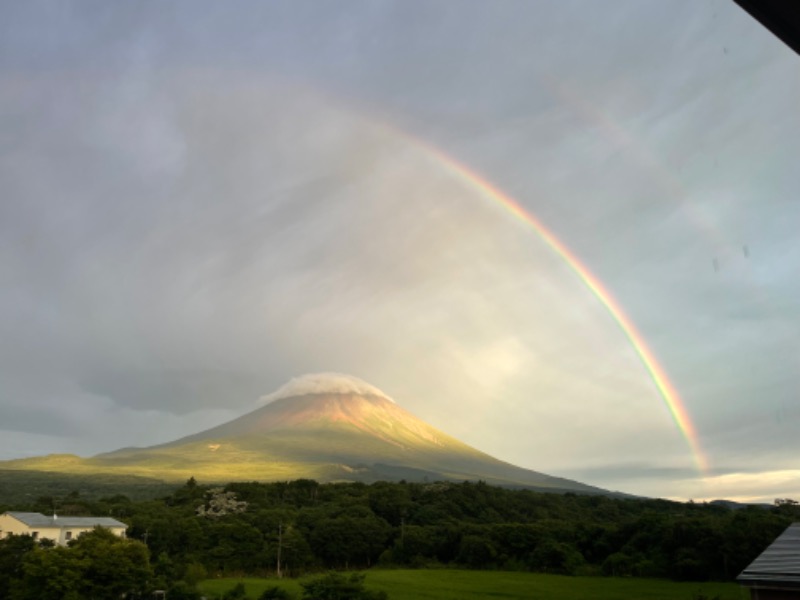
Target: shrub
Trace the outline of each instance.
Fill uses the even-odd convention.
[[[230,590],[226,592],[223,596],[223,600],[241,600],[246,598],[246,593],[244,585],[242,582],[239,582]]]
[[[365,574],[353,573],[348,576],[337,572],[332,572],[325,575],[313,578],[301,583],[303,590],[303,600],[386,600],[388,596],[386,592],[369,590],[365,589],[364,584]]]
[[[289,600],[293,597],[289,592],[284,589],[277,586],[272,587],[268,588],[260,595],[258,600]]]
[[[178,581],[171,585],[167,592],[167,597],[171,600],[198,600],[202,597],[199,591],[192,585],[184,581]]]
[[[186,566],[184,577],[184,580],[191,586],[196,586],[196,584],[208,577],[207,571],[203,565],[199,563],[191,563]]]

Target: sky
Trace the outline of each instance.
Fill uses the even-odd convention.
[[[0,460],[54,453],[91,454],[164,442],[222,423],[258,407],[260,398],[305,373],[334,372],[360,377],[432,425],[504,461],[609,489],[673,499],[763,501],[800,496],[800,403],[800,238],[795,234],[800,217],[800,58],[728,0],[503,1],[159,2],[3,2],[0,13]],[[665,398],[632,343],[639,339],[675,394]],[[497,198],[500,193],[520,206],[516,215]]]

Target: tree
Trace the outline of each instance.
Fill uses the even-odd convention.
[[[602,565],[602,571],[604,575],[617,577],[630,576],[633,574],[635,561],[634,558],[623,553],[618,552],[612,554],[606,558]]]
[[[98,527],[92,531],[81,535],[70,547],[37,548],[25,555],[23,567],[24,576],[21,587],[24,592],[20,597],[26,600],[76,600],[82,598],[117,598],[131,592],[141,594],[146,591],[154,575],[149,563],[149,553],[146,546],[140,542],[121,538],[106,529]]]
[[[241,581],[232,588],[223,594],[223,600],[241,600],[246,598],[246,592],[244,584]]]
[[[202,594],[194,587],[185,581],[177,581],[168,588],[167,597],[170,600],[201,600]]]
[[[288,591],[280,587],[276,586],[272,586],[264,590],[260,596],[258,600],[289,600],[293,597]]]
[[[34,550],[36,543],[32,537],[27,535],[21,536],[13,535],[0,540],[0,598],[9,598],[11,595],[11,589],[18,586],[19,581],[23,578],[23,560],[26,554]]]
[[[490,542],[484,536],[472,535],[465,535],[462,539],[459,554],[457,558],[458,562],[472,568],[488,568],[492,566],[496,560],[497,554],[496,550]]]
[[[153,571],[149,562],[149,551],[143,543],[118,537],[105,528],[97,527],[91,532],[81,535],[70,549],[78,554],[81,559],[88,560],[89,564],[83,575],[89,597],[116,597],[129,591],[144,592],[149,582],[153,577]]]
[[[569,545],[564,543],[547,540],[538,546],[531,556],[532,565],[534,569],[549,573],[573,575],[578,567],[584,563],[584,559],[579,552]]]
[[[433,528],[413,525],[408,525],[401,528],[400,536],[396,539],[390,555],[392,561],[404,564],[423,564],[435,560],[437,556],[437,537]]]
[[[79,600],[86,596],[83,592],[85,588],[84,575],[89,563],[89,559],[82,559],[71,549],[63,547],[37,548],[25,556],[23,565],[24,577],[20,585],[16,589],[17,594],[10,596],[24,600]]]
[[[369,565],[375,562],[385,548],[386,542],[391,532],[389,525],[384,520],[374,517],[364,518],[341,517],[337,518],[325,518],[319,521],[310,533],[308,541],[316,554],[329,566],[343,566],[347,568],[351,565]]]
[[[786,505],[789,506],[798,505],[798,501],[790,498],[777,498],[773,501],[775,506],[782,506]]]
[[[301,586],[304,590],[302,598],[306,600],[385,600],[389,597],[384,591],[367,590],[364,585],[365,575],[360,573],[352,573],[348,576],[338,572],[330,572],[330,573],[301,582]]]
[[[225,491],[224,488],[212,488],[206,492],[207,499],[205,504],[198,507],[196,510],[197,515],[200,516],[215,518],[231,514],[244,513],[247,509],[248,502],[237,500],[235,491]]]
[[[369,505],[373,513],[386,521],[391,525],[397,527],[402,525],[404,519],[412,505],[408,489],[404,486],[397,484],[391,484],[384,482],[379,482],[372,485],[369,494]]]
[[[204,553],[204,558],[207,567],[211,566],[214,570],[225,571],[252,571],[266,566],[266,557],[263,551],[264,543],[263,536],[258,529],[235,517],[214,519],[209,525],[207,533],[210,546]]]

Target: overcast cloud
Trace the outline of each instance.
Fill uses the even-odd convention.
[[[726,1],[526,2],[172,2],[4,2],[0,17],[0,460],[62,451],[90,455],[124,446],[163,443],[244,414],[292,378],[310,372],[350,373],[378,387],[405,408],[450,434],[508,462],[607,488],[663,497],[757,499],[799,496],[800,406],[797,401],[800,327],[800,201],[800,59],[731,2]],[[661,397],[619,326],[576,275],[530,228],[443,166],[430,149],[452,157],[510,195],[552,231],[605,286],[639,330],[683,399],[710,465],[701,473]]]

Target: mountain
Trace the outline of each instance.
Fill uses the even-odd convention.
[[[319,481],[436,480],[482,480],[488,483],[550,491],[607,494],[605,490],[518,467],[494,458],[436,429],[402,408],[377,388],[353,377],[335,374],[318,374],[294,379],[278,391],[264,398],[266,404],[244,416],[205,431],[164,444],[143,448],[126,448],[85,459],[68,454],[0,462],[0,469],[85,474],[131,475],[169,481],[184,481],[190,477],[206,481],[315,479]]]

